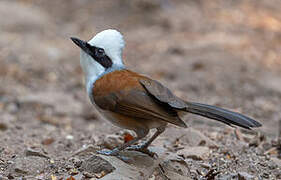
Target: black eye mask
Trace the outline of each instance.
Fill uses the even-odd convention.
[[[78,46],[86,53],[89,55],[96,61],[100,64],[106,69],[111,67],[113,63],[112,62],[112,61],[105,53],[104,49],[98,47],[92,46],[88,43],[85,41],[81,40],[77,38],[71,37],[71,40]]]
[[[93,46],[91,46],[91,45],[87,43],[86,47],[89,49],[89,53],[87,52],[85,53],[87,53],[95,60],[100,64],[106,69],[111,67],[113,63],[112,62],[112,61],[105,53],[104,49]]]

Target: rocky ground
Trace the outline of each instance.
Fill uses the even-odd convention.
[[[48,1],[38,0],[0,0],[0,7],[0,175],[0,179],[49,179],[53,180],[66,179],[70,180],[87,179],[256,179],[281,179],[281,163],[278,140],[278,123],[281,119],[281,79],[281,2],[277,0],[237,0],[191,1],[175,0],[135,0],[111,0],[107,1],[75,0]],[[146,74],[162,82],[180,97],[193,101],[202,102],[223,107],[249,115],[262,123],[264,127],[251,131],[231,128],[216,122],[189,114],[184,120],[191,127],[184,129],[170,125],[165,132],[152,144],[151,149],[158,154],[158,159],[136,152],[123,152],[129,159],[126,163],[117,158],[101,156],[94,153],[101,148],[111,148],[124,142],[131,132],[114,127],[102,119],[91,105],[85,92],[82,73],[79,63],[79,49],[70,41],[69,37],[76,36],[86,40],[91,38],[95,33],[108,28],[117,28],[123,33],[127,44],[124,53],[124,60],[130,69]]]

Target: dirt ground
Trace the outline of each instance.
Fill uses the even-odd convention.
[[[82,0],[78,1],[72,0],[49,1],[41,0],[0,0],[0,175],[0,179],[49,179],[53,180],[66,179],[72,180],[85,179],[244,179],[281,179],[281,163],[278,140],[278,123],[281,119],[281,0],[215,0],[211,1],[197,0],[134,0],[114,0],[102,1]],[[123,57],[128,68],[147,75],[160,81],[179,96],[187,100],[215,105],[240,112],[254,118],[263,124],[261,128],[250,131],[228,127],[220,123],[193,115],[186,116],[185,121],[189,126],[187,130],[170,125],[165,132],[150,147],[160,156],[154,159],[136,152],[124,152],[134,160],[127,163],[113,157],[106,157],[95,154],[98,148],[111,148],[122,143],[126,133],[132,133],[113,126],[101,117],[90,103],[85,91],[82,73],[79,62],[79,51],[69,38],[74,36],[87,40],[100,31],[109,28],[117,29],[123,33],[126,43]]]

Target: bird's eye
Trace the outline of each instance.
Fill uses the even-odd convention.
[[[101,48],[97,48],[96,51],[96,56],[101,57],[105,55],[105,53],[104,49]]]

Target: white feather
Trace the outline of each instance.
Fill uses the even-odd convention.
[[[105,69],[102,65],[95,61],[92,57],[87,54],[82,50],[81,49],[80,58],[80,62],[82,69],[85,74],[86,84],[86,88],[89,95],[92,101],[91,92],[92,88],[95,81],[105,74],[116,70],[125,68],[123,63],[122,56],[123,49],[125,45],[125,42],[121,33],[116,30],[110,29],[101,32],[95,35],[88,43],[93,46],[97,47],[102,48],[105,50],[105,54],[111,59],[113,63],[112,67]]]
[[[125,42],[121,33],[116,30],[110,29],[106,30],[105,30],[97,34],[88,42],[90,45],[102,48],[105,50],[106,55],[110,57],[113,62],[113,64],[123,66],[122,56],[122,52],[125,45]]]

